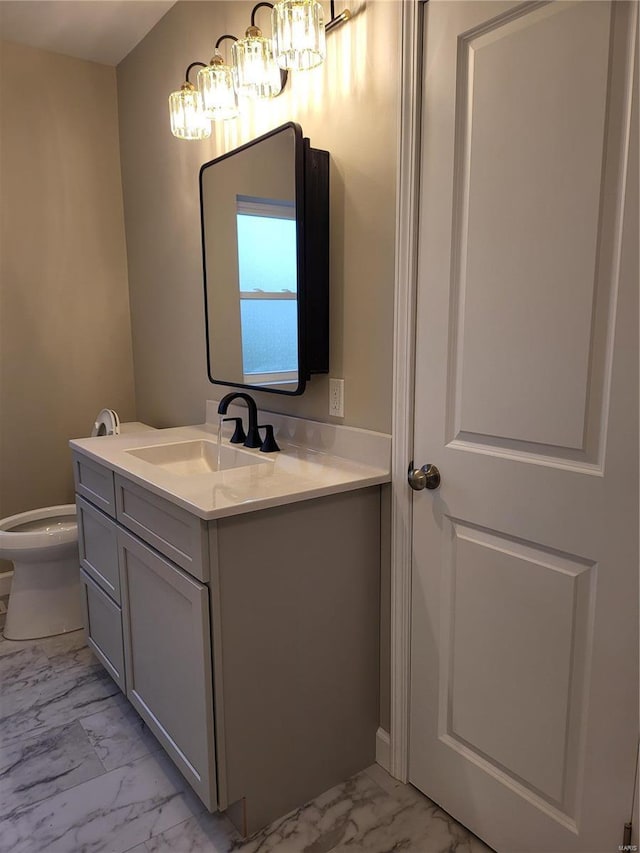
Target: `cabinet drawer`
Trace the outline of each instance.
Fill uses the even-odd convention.
[[[116,516],[115,505],[115,499],[114,476],[112,471],[82,455],[73,453],[73,464],[76,492],[87,499],[93,504],[112,517]]]
[[[88,644],[100,661],[123,692],[126,692],[121,609],[108,597],[83,569],[81,571],[82,601],[85,619],[85,627]]]
[[[208,588],[157,554],[137,539],[119,528],[118,533],[123,591],[123,625],[127,680],[127,696],[208,808],[217,809],[213,720],[213,696]]]
[[[106,592],[120,605],[120,586],[116,526],[114,521],[80,497],[76,497],[77,510],[80,564],[89,576]]]
[[[176,564],[201,581],[207,582],[210,578],[207,527],[205,522],[187,511],[152,493],[134,483],[116,475],[115,479],[117,518],[119,522]]]

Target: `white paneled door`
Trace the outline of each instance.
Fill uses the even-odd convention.
[[[637,3],[630,2],[458,2],[431,0],[425,10],[414,444],[415,465],[436,464],[442,477],[439,489],[416,492],[413,501],[410,781],[501,853],[601,853],[618,850],[631,810],[638,725],[638,221]]]

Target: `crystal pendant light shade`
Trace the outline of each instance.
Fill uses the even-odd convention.
[[[307,70],[320,65],[326,58],[326,33],[351,19],[351,13],[347,7],[335,15],[335,0],[330,0],[330,18],[325,26],[323,9],[319,0],[277,0],[276,4],[260,0],[251,11],[250,25],[242,39],[228,33],[220,36],[215,43],[215,52],[208,66],[199,60],[191,63],[186,70],[185,81],[180,90],[168,96],[172,134],[180,139],[197,140],[210,138],[212,132],[211,121],[235,118],[239,113],[239,99],[269,99],[278,96],[286,84],[290,70]],[[264,7],[270,8],[273,39],[263,37],[261,30],[256,26],[256,13]],[[218,49],[224,40],[231,40],[231,62],[227,64]],[[197,75],[197,89],[190,81],[189,74],[197,65],[201,69]]]
[[[280,68],[292,70],[307,70],[322,63],[326,55],[326,42],[323,9],[317,0],[280,0],[272,9],[272,21],[275,56]]]
[[[251,98],[269,98],[277,96],[280,92],[282,87],[280,69],[274,58],[272,40],[263,37],[261,32],[256,26],[252,26],[247,29],[245,37],[232,45],[232,51],[236,90],[238,95]]]
[[[208,66],[200,69],[197,75],[197,81],[198,89],[202,97],[204,113],[208,119],[221,120],[237,117],[239,111],[236,93],[234,87],[232,68],[225,63],[217,48],[214,56]]]
[[[208,138],[211,134],[211,124],[204,114],[203,109],[202,98],[200,94],[191,83],[184,83],[179,91],[173,92],[169,97],[169,106],[172,134],[181,139],[196,140]]]

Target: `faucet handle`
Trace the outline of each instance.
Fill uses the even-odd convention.
[[[265,429],[265,437],[260,448],[261,452],[272,452],[281,451],[274,437],[274,429],[272,425],[269,424],[265,425],[259,425],[258,430]]]
[[[251,423],[250,423],[246,439],[244,442],[244,446],[250,448],[261,448],[262,441],[261,441],[259,433],[259,428],[256,426],[251,426]]]
[[[223,419],[223,422],[235,422],[236,426],[233,434],[230,439],[230,443],[239,444],[244,443],[246,439],[246,436],[244,431],[241,417],[230,417]]]

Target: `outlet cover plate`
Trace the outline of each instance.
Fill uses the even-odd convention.
[[[343,418],[344,416],[344,379],[329,378],[329,416]]]

